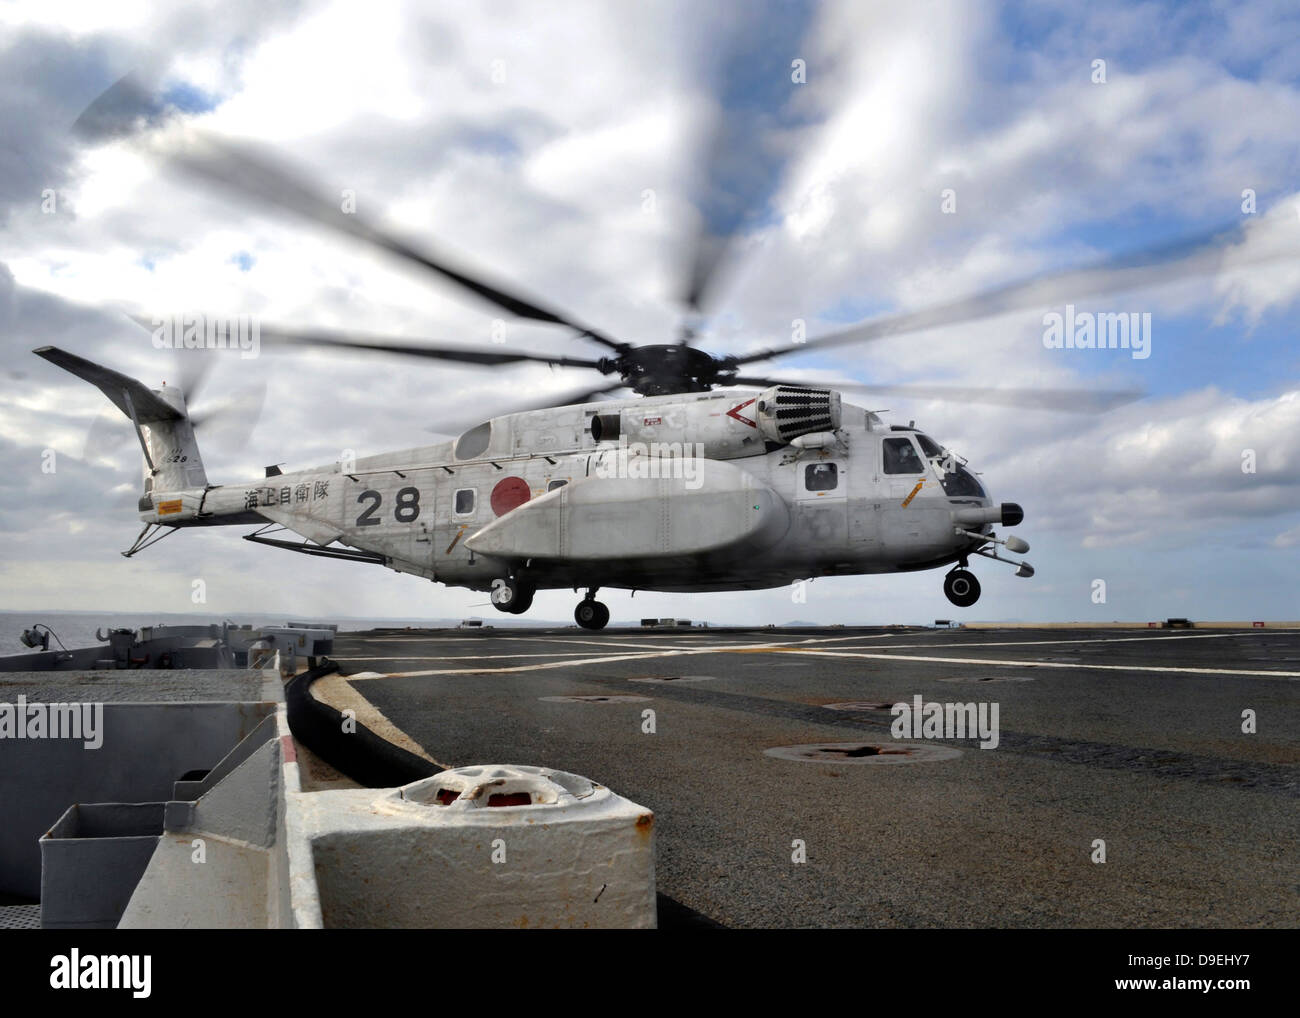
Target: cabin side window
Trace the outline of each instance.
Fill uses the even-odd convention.
[[[884,439],[882,444],[883,458],[883,471],[887,474],[916,474],[924,472],[924,465],[910,438],[894,437]]]
[[[555,479],[548,482],[547,489],[548,492],[553,491],[568,484],[568,479]]]
[[[454,513],[459,516],[470,515],[474,512],[476,500],[476,490],[471,488],[464,488],[455,490],[453,504]]]
[[[816,492],[834,490],[838,484],[838,469],[835,463],[817,463],[808,465],[805,470],[805,486],[807,491]]]

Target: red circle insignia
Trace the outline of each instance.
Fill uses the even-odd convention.
[[[520,477],[510,476],[497,483],[493,489],[490,498],[490,505],[493,512],[496,516],[502,516],[530,500],[531,492],[528,483]]]

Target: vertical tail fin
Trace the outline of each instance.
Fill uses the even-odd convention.
[[[144,455],[145,493],[207,487],[207,479],[182,391],[165,385],[160,390],[151,390],[141,382],[52,346],[46,346],[32,352],[98,387],[133,423]]]

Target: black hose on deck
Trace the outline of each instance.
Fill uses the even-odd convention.
[[[427,760],[387,741],[353,719],[348,719],[337,709],[311,696],[310,687],[319,678],[339,670],[336,662],[324,661],[290,681],[285,689],[288,723],[294,738],[339,771],[365,787],[385,788],[403,785],[438,773],[441,768]]]

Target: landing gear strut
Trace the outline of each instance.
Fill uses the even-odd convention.
[[[576,606],[574,614],[575,620],[581,627],[591,630],[601,630],[608,624],[610,616],[608,606],[594,599],[598,588],[593,587],[588,590],[585,598]]]
[[[530,585],[512,577],[493,581],[491,596],[492,603],[500,611],[513,614],[522,614],[528,610],[532,603],[535,589]]]
[[[944,579],[944,592],[950,602],[959,607],[969,607],[975,604],[979,598],[981,590],[980,585],[974,574],[963,568],[957,568],[948,573]]]

